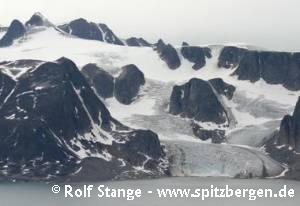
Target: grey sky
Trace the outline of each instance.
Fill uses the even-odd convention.
[[[241,42],[273,49],[284,50],[296,50],[300,51],[300,10],[300,0],[86,0],[82,1],[76,0],[0,0],[1,9],[0,18],[0,24],[5,25],[9,24],[12,19],[17,18],[25,22],[34,12],[39,11],[45,15],[49,20],[55,23],[59,23],[71,20],[75,18],[82,17],[92,21],[101,22],[108,24],[116,34],[122,37],[137,36],[141,36],[151,41],[155,41],[160,37],[167,41],[175,44],[179,44],[183,41],[187,41],[191,44],[205,44],[231,42]]]

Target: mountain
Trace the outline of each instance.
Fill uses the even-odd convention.
[[[298,179],[299,181],[300,168],[299,161],[300,163],[299,146],[299,121],[300,115],[299,111],[300,107],[300,97],[296,104],[296,106],[292,115],[288,115],[284,116],[280,124],[280,128],[272,134],[272,138],[267,141],[264,146],[265,150],[269,153],[271,157],[283,164],[288,165],[289,169],[285,175],[287,178]]]
[[[185,58],[191,62],[195,63],[192,68],[196,70],[200,69],[205,66],[206,62],[206,58],[211,58],[211,50],[207,47],[201,48],[203,47],[188,46],[190,45],[185,42],[183,42],[181,50],[181,52],[184,58]]]
[[[177,52],[174,47],[170,44],[165,44],[163,40],[160,39],[155,45],[154,50],[156,50],[162,60],[165,61],[169,68],[175,70],[173,69],[177,69],[181,65],[181,61],[180,60]]]
[[[109,98],[113,96],[114,90],[114,77],[104,70],[105,69],[100,68],[95,64],[88,64],[84,66],[83,67],[81,71],[82,73],[88,81],[90,85],[94,88],[95,88],[96,92],[100,97],[105,98]]]
[[[148,130],[134,130],[123,125],[112,117],[105,106],[92,90],[85,79],[71,59],[61,58],[54,62],[46,62],[37,67],[22,74],[16,81],[2,74],[3,95],[0,110],[1,117],[0,122],[0,161],[2,166],[1,175],[9,178],[32,179],[65,179],[80,180],[82,174],[96,168],[90,166],[91,161],[99,164],[96,175],[85,178],[102,180],[125,177],[132,178],[139,176],[156,176],[164,174],[164,169],[159,166],[164,156],[159,140],[156,134]],[[109,173],[105,172],[109,167],[115,172]],[[106,165],[104,169],[99,165]]]
[[[20,21],[16,20],[12,22],[10,31],[5,39],[1,40],[3,43],[0,42],[0,47],[9,46],[13,43],[13,40],[17,39],[25,35],[26,32],[30,32],[30,29],[34,27],[53,27],[66,33],[84,39],[92,40],[96,40],[112,44],[120,45],[124,45],[137,47],[141,47],[145,46],[148,47],[152,46],[151,44],[142,38],[133,37],[123,40],[116,36],[112,30],[105,24],[101,23],[88,22],[87,20],[82,18],[76,19],[66,24],[60,25],[55,25],[51,23],[48,19],[44,17],[41,13],[38,12],[33,14],[29,20],[23,25]],[[9,29],[5,27],[0,27],[0,32],[5,32]]]
[[[26,31],[25,27],[20,21],[16,20],[14,20],[10,25],[7,30],[5,35],[4,35],[0,41],[0,47],[10,46],[13,42],[14,40],[19,38],[23,36],[24,35]]]
[[[141,47],[149,47],[153,45],[151,44],[142,38],[130,37],[132,38],[129,38],[125,40],[126,44],[126,45],[130,46]]]
[[[55,26],[45,18],[41,13],[38,12],[34,14],[33,15],[25,24],[26,27],[43,26],[49,27],[50,26]]]
[[[118,45],[124,45],[122,41],[117,37],[107,25],[103,24],[97,24],[93,22],[89,22],[86,20],[82,18],[71,21],[70,23],[58,26],[61,29],[67,33],[76,36],[80,38],[91,40],[96,40],[105,42]]]
[[[249,80],[254,83],[260,79],[266,80],[265,81],[270,84],[280,84],[290,90],[300,90],[300,54],[298,53],[279,52],[259,51],[252,51],[235,47],[225,47],[220,54],[218,66],[228,68],[233,68],[237,66],[237,68],[233,74],[234,75],[238,76],[238,79],[243,80]]]
[[[3,147],[0,156],[4,158],[0,168],[4,177],[31,179],[48,179],[77,181],[84,180],[99,180],[117,178],[138,178],[168,175],[175,176],[220,176],[249,178],[254,177],[274,177],[299,178],[297,153],[296,134],[297,115],[289,115],[295,110],[295,103],[300,95],[299,86],[297,53],[267,51],[251,46],[238,44],[226,45],[190,45],[186,43],[176,46],[161,40],[154,44],[148,43],[141,38],[122,39],[114,34],[108,27],[82,19],[78,19],[64,25],[53,25],[49,26],[41,24],[41,15],[37,15],[25,28],[25,34],[13,40],[11,45],[0,49],[1,92],[0,99],[1,103],[0,143]],[[23,162],[26,162],[25,168],[28,173],[22,169]],[[279,132],[281,144],[277,145]]]
[[[202,140],[212,139],[212,142],[216,143],[224,141],[225,136],[225,132],[222,128],[229,126],[231,120],[227,113],[226,109],[219,97],[218,93],[222,95],[230,90],[232,93],[236,89],[231,85],[226,84],[223,80],[219,79],[215,79],[207,81],[199,79],[194,78],[185,84],[180,86],[174,86],[171,94],[170,101],[169,112],[174,115],[179,115],[184,118],[188,118],[193,120],[191,125],[193,129],[194,134]],[[205,124],[207,121],[210,125]]]
[[[145,84],[145,80],[144,75],[136,66],[132,64],[123,66],[121,69],[122,70],[118,77],[115,78],[107,72],[94,64],[87,64],[82,68],[82,72],[92,87],[95,88],[97,94],[103,98],[109,98],[113,96],[117,99],[120,103],[128,105],[133,102],[138,95],[141,87]]]

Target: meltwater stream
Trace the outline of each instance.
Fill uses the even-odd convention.
[[[139,206],[143,205],[148,206],[166,206],[213,205],[245,206],[256,205],[256,206],[265,205],[279,206],[286,205],[292,206],[299,205],[300,199],[300,182],[295,181],[268,179],[243,179],[213,178],[187,177],[179,177],[177,178],[169,178],[149,180],[119,181],[99,183],[95,182],[91,183],[82,183],[72,186],[75,188],[82,188],[84,184],[92,184],[96,187],[102,184],[111,188],[120,189],[118,188],[142,189],[142,196],[132,201],[127,200],[123,198],[117,199],[99,198],[97,189],[93,190],[90,198],[67,198],[63,197],[63,192],[54,195],[51,191],[52,184],[34,183],[0,183],[0,206],[55,206],[65,206],[69,205],[76,206],[95,206],[100,205],[111,206],[116,206],[120,205],[125,206]],[[175,188],[185,188],[193,190],[199,188],[210,188],[213,185],[222,188],[227,185],[232,189],[271,189],[277,193],[284,185],[295,190],[295,197],[291,198],[259,198],[254,201],[250,201],[249,198],[210,198],[203,200],[200,198],[160,198],[155,194],[156,189],[166,188],[170,189]],[[155,191],[151,194],[146,193],[148,190]]]

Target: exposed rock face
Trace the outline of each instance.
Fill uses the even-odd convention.
[[[128,46],[141,47],[150,47],[151,45],[151,44],[142,38],[131,37],[131,38],[126,39],[126,43]]]
[[[242,58],[238,67],[233,74],[238,76],[238,79],[241,80],[249,80],[252,82],[258,81],[260,78],[260,65],[258,53],[254,51],[248,51],[250,52],[245,52],[244,57]]]
[[[109,43],[119,45],[124,45],[122,41],[117,37],[107,25],[103,24],[98,24],[98,25],[101,30],[103,37],[103,41]]]
[[[103,41],[103,37],[102,33],[98,27],[97,23],[89,22],[83,18],[79,18],[70,22],[69,24],[64,24],[66,25],[59,26],[59,28],[68,33],[83,39],[96,40]]]
[[[218,124],[227,123],[227,118],[226,113],[222,105],[219,101],[212,88],[209,83],[203,80],[194,78],[187,83],[183,85],[179,86],[174,86],[171,96],[170,103],[170,108],[169,110],[171,114],[194,119],[197,121],[206,122],[213,122]]]
[[[300,154],[299,156],[300,148],[300,98],[299,98],[294,111],[293,115],[286,115],[281,122],[279,131],[275,131],[269,140],[265,143],[264,147],[266,151],[271,157],[279,162],[283,163],[289,167],[289,171],[284,175],[288,178],[296,179],[300,180]]]
[[[198,70],[205,66],[206,62],[206,58],[211,58],[211,50],[207,47],[203,47],[190,46],[185,42],[183,42],[181,50],[181,52],[184,58],[185,58],[189,61],[194,63],[193,67],[191,67],[195,70]]]
[[[96,40],[109,43],[112,44],[120,45],[124,45],[122,41],[117,37],[107,25],[103,24],[97,24],[93,22],[89,22],[86,20],[82,18],[71,21],[69,24],[66,24],[58,26],[59,28],[68,33],[83,39]]]
[[[15,86],[16,82],[9,76],[5,74],[0,71],[0,92],[1,90],[0,95],[0,104],[1,106],[4,102],[4,101],[9,94]]]
[[[230,122],[232,121],[231,117],[223,104],[219,95],[225,95],[228,99],[232,98],[235,89],[233,86],[226,83],[221,79],[214,79],[207,81],[202,80],[194,78],[185,84],[180,86],[174,86],[170,99],[169,112],[174,115],[179,115],[182,117],[191,119],[191,127],[193,132],[195,136],[204,141],[210,139],[214,143],[220,143],[226,141],[225,134],[225,129],[229,127]]]
[[[94,64],[88,64],[84,66],[81,71],[86,78],[92,87],[93,86],[98,94],[98,95],[104,98],[109,98],[113,96],[114,86],[114,78],[109,73],[102,69],[98,67]]]
[[[240,62],[244,55],[244,54],[247,50],[245,49],[232,46],[225,46],[222,50],[218,59],[218,65],[219,67],[228,68],[234,68],[239,65]]]
[[[23,74],[15,84],[9,80],[5,80],[6,84],[1,88],[12,88],[5,90],[10,91],[0,109],[0,176],[24,179],[65,179],[86,180],[84,174],[90,173],[89,179],[96,179],[101,180],[122,177],[134,177],[134,174],[145,175],[142,171],[136,171],[134,167],[142,167],[149,172],[148,175],[164,175],[164,170],[160,165],[161,159],[164,155],[156,134],[150,131],[138,130],[133,130],[123,125],[113,118],[105,106],[96,95],[76,66],[72,61],[65,58],[61,58],[55,62],[47,62]],[[90,161],[100,162],[104,165],[109,165],[105,168],[90,165]],[[115,171],[107,175],[107,168]],[[129,172],[132,176],[126,176]],[[96,168],[97,172],[92,170]]]
[[[1,70],[5,73],[9,74],[11,78],[16,78],[23,73],[29,69],[32,69],[43,63],[45,63],[44,62],[40,60],[26,59],[19,59],[21,60],[11,61],[6,61],[0,62],[0,70]]]
[[[278,145],[287,145],[291,148],[295,150],[296,152],[300,152],[300,98],[299,98],[292,116],[288,115],[285,116],[282,121],[280,127],[278,141]]]
[[[138,94],[139,91],[141,86],[145,84],[145,80],[144,75],[135,65],[131,64],[123,67],[122,66],[122,71],[120,75],[115,79],[115,89],[114,91],[115,97],[120,103],[125,104],[130,104]]]
[[[225,47],[222,51],[220,55],[218,64],[220,68],[221,67],[229,68],[238,67],[233,74],[238,76],[238,79],[243,80],[249,80],[254,83],[260,79],[266,80],[265,81],[270,84],[280,84],[290,90],[300,90],[300,53],[277,52],[259,51],[252,51],[244,49],[233,47]]]
[[[166,62],[166,63],[170,69],[177,69],[179,66],[180,68],[181,63],[180,59],[176,50],[172,45],[168,44],[167,45],[161,40],[159,40],[155,45],[154,49],[157,51],[161,59]]]
[[[50,26],[52,25],[48,20],[44,18],[42,14],[38,13],[35,13],[25,24],[25,26],[29,27],[36,26]]]
[[[224,142],[226,140],[225,137],[225,131],[221,129],[216,129],[208,130],[200,126],[196,123],[193,123],[191,124],[194,135],[200,139],[204,141],[211,139],[211,142],[216,144]]]
[[[16,20],[14,20],[9,27],[6,33],[2,38],[0,41],[0,47],[4,47],[12,45],[13,41],[21,37],[25,34],[26,30],[24,26],[20,21]]]
[[[229,100],[232,99],[234,93],[236,89],[234,86],[225,82],[220,78],[217,78],[209,80],[209,82],[217,92],[218,94],[226,96]]]

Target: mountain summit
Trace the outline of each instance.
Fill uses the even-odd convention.
[[[40,12],[35,12],[37,13],[34,13],[30,19],[25,23],[25,26],[29,27],[38,26],[53,26],[53,24],[46,19]]]

